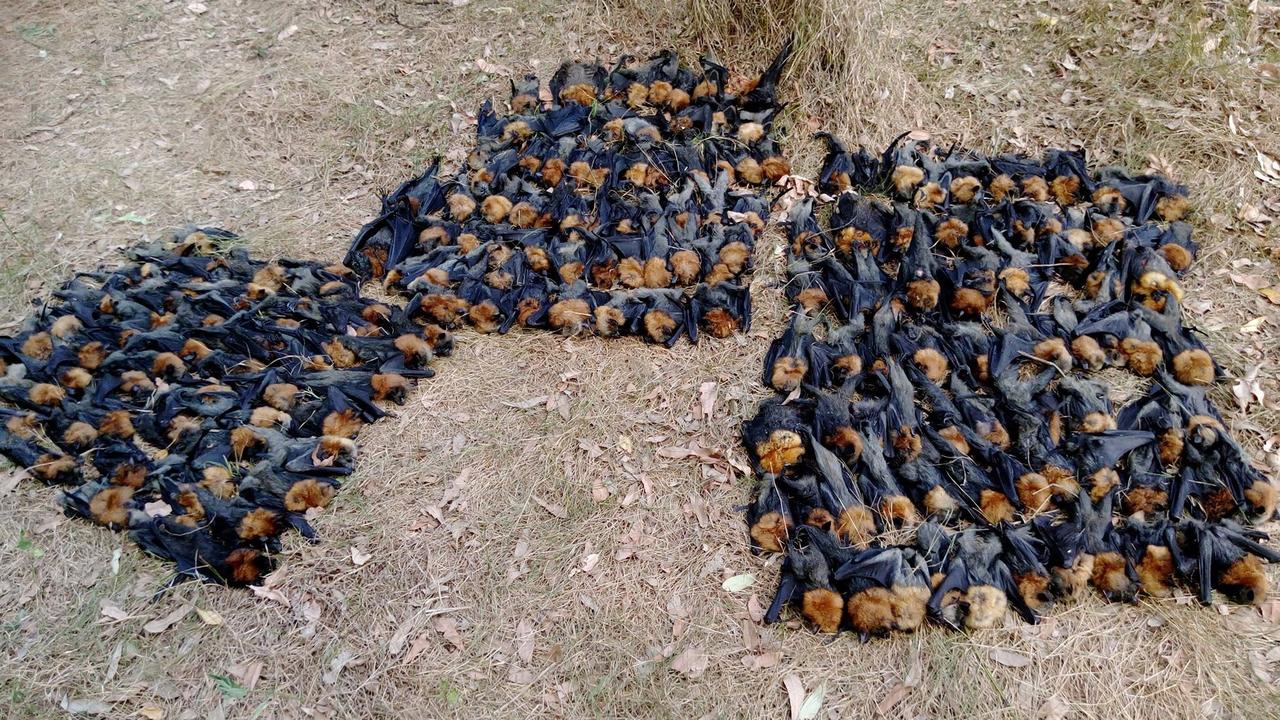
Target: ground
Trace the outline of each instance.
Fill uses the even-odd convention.
[[[60,516],[54,492],[0,469],[0,716],[44,719],[74,711],[116,717],[783,717],[816,709],[815,717],[1274,718],[1280,669],[1280,606],[1200,608],[1187,597],[1123,607],[1094,601],[1057,609],[1044,623],[961,635],[936,629],[861,645],[848,635],[832,641],[793,625],[762,627],[753,622],[774,586],[777,564],[750,554],[738,508],[751,494],[735,433],[760,396],[759,359],[782,318],[775,239],[762,244],[755,287],[759,317],[749,336],[674,349],[537,334],[459,335],[459,349],[397,414],[363,433],[359,470],[317,523],[321,544],[293,540],[264,593],[186,585],[154,602],[150,599],[169,569],[116,535]],[[485,96],[501,97],[510,72],[549,74],[560,60],[678,47],[688,56],[710,48],[735,65],[759,65],[791,30],[801,39],[785,120],[799,168],[813,170],[821,156],[809,133],[821,127],[880,148],[902,129],[927,128],[940,143],[1029,151],[1076,142],[1100,161],[1161,169],[1190,186],[1203,255],[1188,282],[1192,320],[1205,331],[1227,377],[1217,395],[1237,434],[1272,477],[1280,465],[1280,315],[1277,273],[1280,155],[1280,9],[1260,2],[866,2],[621,1],[400,2],[11,0],[0,7],[0,171],[0,332],[11,331],[31,300],[72,272],[114,259],[118,248],[192,220],[236,229],[256,254],[338,258],[353,232],[376,208],[376,196],[439,153],[455,161],[470,138],[470,114]],[[755,583],[731,592],[723,583],[746,573]]]

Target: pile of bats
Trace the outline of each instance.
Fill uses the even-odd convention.
[[[509,114],[500,117],[487,101],[477,114],[477,142],[457,174],[443,175],[437,163],[384,198],[381,214],[358,233],[345,262],[355,270],[409,296],[408,313],[450,328],[465,323],[482,332],[507,332],[511,327],[546,328],[568,334],[631,335],[669,346],[685,336],[695,343],[699,329],[720,338],[749,327],[751,298],[740,281],[751,268],[755,241],[770,216],[763,190],[790,174],[790,167],[770,134],[779,107],[774,88],[791,50],[789,43],[760,77],[739,78],[708,57],[693,71],[668,50],[642,62],[625,55],[613,68],[573,63],[562,65],[550,80],[550,98],[541,100],[536,76],[513,82]]]
[[[806,199],[790,209],[786,292],[795,309],[788,330],[769,348],[763,381],[778,391],[744,427],[744,438],[763,480],[748,513],[751,540],[759,550],[784,554],[780,586],[766,619],[775,622],[789,604],[822,633],[850,629],[865,637],[915,629],[929,619],[955,627],[982,628],[1001,624],[1010,608],[1031,623],[1050,605],[1095,591],[1112,600],[1168,596],[1185,583],[1209,603],[1214,588],[1237,602],[1261,602],[1268,588],[1261,561],[1280,560],[1250,523],[1270,520],[1276,512],[1277,491],[1252,465],[1205,394],[1218,370],[1195,333],[1182,324],[1180,278],[1195,258],[1184,189],[1166,179],[1110,168],[1091,173],[1082,153],[1053,150],[1041,160],[1011,155],[988,157],[899,138],[881,157],[851,151],[830,135],[818,189],[837,198],[824,230]],[[1104,374],[1122,367],[1148,384],[1139,397],[1117,409]]]
[[[239,585],[254,583],[269,571],[283,531],[291,527],[312,538],[308,517],[331,501],[342,477],[353,471],[354,438],[363,425],[384,416],[380,403],[403,401],[412,378],[430,377],[432,357],[450,352],[452,336],[440,327],[412,322],[402,310],[361,298],[353,271],[343,266],[297,261],[262,262],[228,246],[236,237],[224,231],[191,227],[163,243],[130,251],[129,262],[113,270],[78,274],[44,302],[13,337],[0,338],[0,453],[44,482],[62,486],[65,512],[129,534],[145,550],[176,563],[175,579],[194,578]]]
[[[344,265],[296,261],[261,262],[228,247],[236,238],[223,230],[188,228],[165,243],[130,251],[129,262],[114,270],[80,274],[52,295],[13,337],[0,338],[0,453],[47,483],[63,485],[66,512],[130,534],[146,550],[177,563],[176,576],[233,584],[254,584],[270,569],[281,531],[291,526],[312,539],[308,513],[327,505],[352,465],[357,431],[385,414],[378,403],[403,401],[411,378],[429,377],[431,358],[451,352],[451,329],[464,323],[481,332],[505,332],[513,326],[638,337],[669,345],[702,329],[721,338],[748,327],[750,295],[739,282],[750,271],[756,238],[769,218],[764,188],[790,173],[772,137],[777,79],[791,51],[788,45],[761,76],[743,79],[707,57],[695,73],[669,51],[642,62],[624,56],[613,69],[568,62],[553,76],[545,103],[535,76],[512,84],[511,113],[500,118],[486,102],[478,116],[476,145],[462,170],[446,179],[437,164],[384,198],[381,215],[358,232]],[[411,297],[402,308],[361,298],[358,282],[372,278]]]

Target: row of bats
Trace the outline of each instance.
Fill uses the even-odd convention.
[[[1237,602],[1259,603],[1268,591],[1262,563],[1280,560],[1253,524],[1274,518],[1276,487],[1253,466],[1206,394],[1219,371],[1195,331],[1182,325],[1182,277],[1195,258],[1185,189],[1162,177],[1106,168],[1091,172],[1082,152],[1051,150],[1042,159],[1006,155],[991,157],[900,138],[878,157],[825,135],[828,145],[818,189],[836,197],[824,225],[808,199],[790,208],[786,292],[794,310],[785,333],[769,347],[762,382],[778,391],[742,429],[762,482],[746,513],[754,547],[783,556],[780,586],[765,619],[776,622],[789,606],[822,633],[851,630],[864,638],[915,629],[930,620],[955,627],[984,628],[1001,624],[1010,610],[1032,623],[1053,604],[1096,592],[1111,600],[1169,596],[1186,584],[1207,604],[1215,588]],[[1140,375],[1147,389],[1117,408],[1104,372]]]
[[[1164,178],[1088,168],[1081,152],[989,157],[900,138],[878,157],[823,134],[829,149],[817,182],[830,207],[803,200],[788,210],[787,294],[795,313],[768,352],[762,382],[778,391],[742,429],[761,481],[746,515],[754,547],[783,556],[780,586],[766,618],[776,622],[790,606],[821,632],[851,629],[865,638],[936,622],[975,629],[1000,624],[1010,610],[1032,622],[1052,604],[1096,591],[1111,599],[1167,595],[1187,583],[1207,602],[1214,588],[1241,602],[1260,602],[1267,592],[1261,562],[1280,559],[1251,525],[1275,515],[1277,491],[1250,463],[1205,394],[1219,371],[1195,333],[1181,324],[1182,276],[1195,258],[1185,190]],[[789,43],[759,77],[740,77],[708,57],[690,69],[672,52],[603,66],[567,62],[552,77],[548,99],[532,75],[514,83],[505,116],[486,102],[478,114],[476,144],[456,173],[434,164],[384,197],[379,215],[358,232],[342,264],[251,260],[225,230],[189,227],[161,244],[136,248],[117,269],[79,274],[43,302],[15,336],[0,339],[0,452],[42,481],[63,486],[66,512],[130,534],[145,550],[176,563],[175,578],[250,585],[270,571],[285,529],[315,537],[309,522],[353,469],[355,435],[452,350],[452,330],[465,325],[485,334],[520,327],[671,343],[703,332],[721,338],[749,328],[752,258],[771,211],[766,193],[792,172],[773,136],[777,81],[791,51]],[[1098,374],[1116,367],[1148,379],[1145,392],[1119,409]],[[368,279],[405,298],[404,305],[375,302],[359,294]]]

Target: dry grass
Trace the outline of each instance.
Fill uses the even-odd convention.
[[[750,339],[672,349],[524,334],[496,338],[462,335],[457,352],[399,414],[366,430],[358,472],[318,524],[323,544],[290,543],[275,586],[290,604],[212,587],[185,586],[156,604],[148,599],[167,569],[113,534],[60,518],[52,491],[25,483],[7,494],[0,524],[0,716],[51,717],[65,697],[105,702],[121,718],[152,704],[174,717],[779,717],[787,713],[782,678],[794,674],[810,689],[827,683],[823,717],[869,714],[902,682],[909,686],[888,716],[1032,717],[1060,706],[1075,718],[1268,717],[1274,715],[1278,630],[1249,608],[1225,608],[1226,616],[1173,601],[1125,607],[1091,603],[1059,610],[1046,624],[965,635],[933,631],[862,646],[848,638],[832,643],[795,627],[758,628],[745,621],[750,596],[767,603],[777,567],[748,553],[738,512],[749,488],[726,464],[663,457],[691,442],[738,458],[736,427],[760,397],[759,358],[783,317],[775,256],[764,242],[755,290],[759,315]],[[1256,450],[1277,428],[1277,312],[1228,273],[1267,274],[1266,253],[1275,243],[1233,220],[1240,201],[1277,215],[1277,191],[1252,178],[1253,148],[1277,152],[1276,86],[1259,78],[1258,63],[1276,61],[1275,11],[1206,5],[1102,3],[1000,7],[970,2],[760,4],[712,2],[608,5],[540,2],[449,4],[244,1],[194,15],[181,3],[7,3],[1,11],[0,76],[12,101],[0,115],[1,210],[0,325],[16,320],[42,285],[112,256],[114,248],[189,219],[235,227],[257,253],[334,256],[375,206],[371,189],[387,188],[437,151],[456,158],[469,139],[462,114],[506,82],[477,72],[475,58],[545,75],[562,57],[642,52],[673,43],[735,62],[764,62],[794,25],[800,44],[786,121],[798,137],[812,114],[846,137],[881,146],[901,128],[919,125],[974,147],[1027,149],[1076,141],[1139,167],[1154,153],[1202,198],[1197,220],[1208,249],[1189,289],[1214,306],[1198,319],[1232,376],[1255,366],[1272,405],[1231,415],[1242,437]],[[217,627],[190,616],[158,635],[142,625],[187,602],[222,614]],[[781,655],[772,668],[747,669],[752,630]],[[709,657],[706,673],[695,680],[671,668],[691,648]],[[699,387],[719,382],[715,417],[699,417]],[[723,578],[747,571],[759,578],[746,594],[723,592]],[[565,397],[564,411],[509,406],[539,396]],[[816,147],[797,137],[798,167],[817,167]],[[1260,334],[1239,335],[1238,326],[1255,315],[1271,318]],[[130,614],[120,622],[101,615],[104,600]],[[254,686],[243,696],[214,676]]]

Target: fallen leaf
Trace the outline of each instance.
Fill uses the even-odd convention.
[[[531,495],[532,500],[549,513],[554,516],[560,519],[567,519],[569,515],[566,509],[561,505],[548,503],[535,495]]]
[[[287,596],[278,589],[259,585],[251,585],[250,589],[256,596],[278,602],[286,606],[290,606],[291,602]]]
[[[796,716],[796,720],[812,720],[817,717],[825,698],[826,685],[825,682],[806,697],[800,708],[799,712]]]
[[[117,621],[122,621],[128,618],[129,614],[117,605],[113,600],[103,598],[100,602],[100,609],[102,614],[107,617]]]
[[[247,690],[252,691],[256,686],[261,676],[265,664],[261,661],[255,661],[237,663],[229,667],[229,671],[232,677],[242,686]]]
[[[1260,289],[1258,293],[1271,303],[1276,305],[1280,305],[1280,287],[1275,286]]]
[[[1067,716],[1070,710],[1069,705],[1064,701],[1056,696],[1051,696],[1042,704],[1037,713],[1038,720],[1064,720]]]
[[[358,548],[353,546],[351,549],[351,559],[354,565],[358,567],[364,565],[372,558],[371,554],[365,552]]]
[[[725,591],[737,593],[742,591],[754,584],[755,578],[753,574],[747,573],[734,576],[727,579],[722,583],[722,587]]]
[[[0,495],[5,495],[14,490],[22,480],[30,476],[25,469],[13,469],[0,476]]]
[[[475,61],[476,66],[480,71],[488,74],[509,77],[512,75],[512,69],[507,66],[491,62],[484,58],[480,58]]]
[[[145,705],[137,710],[138,715],[149,720],[162,720],[165,716],[165,710],[160,707],[152,705]]]
[[[757,595],[753,594],[747,599],[747,611],[749,619],[756,623],[763,622],[764,610]]]
[[[799,716],[803,704],[805,700],[805,691],[802,680],[794,673],[785,677],[783,681],[784,686],[788,694],[790,709],[790,717],[794,720]]]
[[[106,715],[112,712],[112,706],[101,701],[89,699],[81,698],[74,699],[64,698],[61,703],[61,707],[67,712],[71,714],[96,715]]]
[[[896,683],[885,696],[876,706],[877,713],[881,715],[888,715],[890,711],[902,701],[910,692],[910,688],[903,683]]]
[[[1246,411],[1252,403],[1263,405],[1265,401],[1265,392],[1256,378],[1261,366],[1255,364],[1245,376],[1232,386],[1232,392],[1242,413]]]
[[[683,447],[662,447],[657,450],[656,454],[662,457],[676,460],[685,459],[693,453],[687,448]]]
[[[518,624],[516,630],[516,654],[523,662],[527,664],[531,662],[534,654],[534,634],[535,632],[532,621],[528,618],[524,618]]]
[[[508,681],[515,684],[526,685],[532,684],[535,680],[533,673],[527,669],[512,665],[508,675]]]
[[[187,10],[192,13],[198,15],[206,13],[208,10],[208,6],[202,2],[191,2],[186,7]]]
[[[689,646],[672,662],[671,668],[689,678],[694,679],[702,676],[709,665],[709,658],[698,646]]]
[[[704,420],[709,420],[713,418],[715,406],[718,398],[718,383],[713,381],[707,381],[700,384],[700,401],[702,414]]]
[[[631,438],[626,435],[620,435],[617,440],[616,447],[624,453],[629,455],[633,453],[633,446]]]
[[[173,625],[185,618],[194,608],[190,605],[183,605],[161,618],[155,619],[147,623],[143,626],[143,630],[147,633],[152,634],[157,634],[163,632]]]
[[[224,620],[222,616],[217,611],[209,609],[203,609],[197,607],[196,612],[201,621],[210,626],[219,626],[223,624]]]
[[[276,37],[278,41],[284,41],[291,37],[299,31],[299,26],[295,24],[291,24],[279,32]]]
[[[526,410],[545,405],[548,400],[548,396],[544,395],[531,398],[523,401],[515,402],[503,402],[502,405],[513,408]]]
[[[1020,668],[1025,667],[1031,664],[1032,660],[1029,656],[1021,653],[1005,649],[996,649],[991,654],[991,659],[996,662],[1007,667],[1016,668]]]
[[[440,633],[443,639],[447,644],[460,651],[464,648],[464,641],[457,628],[457,623],[453,618],[443,617],[437,617],[433,623],[435,630]]]
[[[1255,334],[1261,331],[1262,326],[1266,323],[1267,319],[1265,317],[1259,316],[1251,320],[1240,327],[1240,332],[1243,334]]]
[[[321,676],[322,682],[329,685],[336,683],[342,671],[355,660],[356,656],[348,650],[343,650],[329,662],[329,670]]]
[[[164,517],[172,514],[172,507],[169,503],[161,500],[145,503],[143,509],[146,514],[151,517]]]

